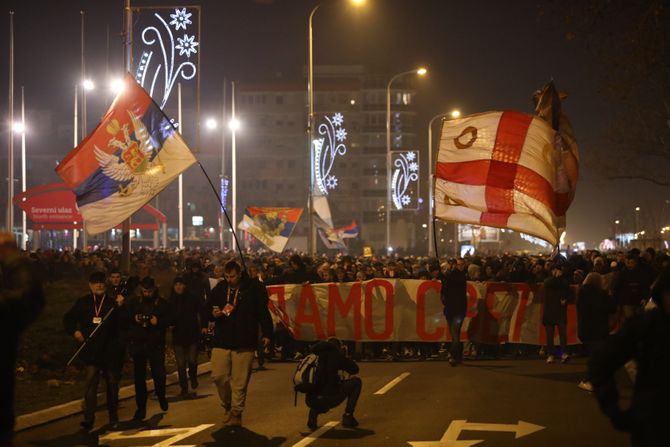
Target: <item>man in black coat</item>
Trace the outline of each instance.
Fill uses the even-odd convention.
[[[272,320],[268,307],[268,295],[265,286],[256,279],[250,278],[237,262],[231,260],[224,265],[224,281],[219,283],[213,290],[207,304],[207,312],[215,325],[212,343],[212,353],[211,358],[212,378],[216,385],[224,410],[224,424],[228,426],[241,426],[247,391],[255,351],[258,347],[259,327],[263,348],[269,344],[273,329]]]
[[[450,264],[447,271],[440,278],[442,282],[441,299],[444,306],[444,314],[448,324],[452,340],[449,356],[449,362],[451,366],[455,366],[462,361],[462,354],[463,352],[460,340],[460,336],[462,324],[467,312],[467,291],[466,264],[463,259],[458,259],[455,264]]]
[[[564,265],[559,262],[552,265],[552,276],[545,280],[544,285],[544,305],[542,322],[545,328],[547,341],[547,363],[555,363],[554,329],[558,327],[561,353],[561,363],[565,363],[569,360],[569,356],[567,352],[567,303],[571,293],[567,280],[564,279]]]
[[[136,396],[135,396],[137,408],[134,416],[134,420],[143,420],[146,416],[146,403],[147,399],[146,376],[147,362],[150,367],[156,394],[162,411],[168,411],[168,403],[166,397],[165,342],[165,332],[170,319],[166,301],[159,296],[153,277],[145,277],[141,280],[139,294],[129,299],[127,304],[129,319],[129,349],[134,365],[134,381]]]
[[[318,426],[317,420],[318,414],[324,413],[337,406],[346,399],[347,401],[342,421],[344,427],[356,427],[358,423],[353,414],[362,388],[362,380],[358,377],[352,377],[343,380],[340,376],[340,370],[350,374],[358,374],[359,368],[355,361],[347,357],[344,353],[340,341],[332,338],[325,342],[319,342],[312,348],[312,352],[318,356],[319,365],[317,370],[319,385],[319,392],[307,394],[306,403],[310,409],[307,424],[310,429],[315,430]]]
[[[670,272],[665,271],[652,286],[652,298],[657,307],[627,321],[618,333],[608,339],[601,349],[596,349],[589,362],[589,374],[601,409],[610,419],[615,428],[630,433],[632,446],[658,447],[667,445],[667,424],[670,419],[670,332]],[[631,359],[637,362],[637,373],[631,405],[628,409],[622,410],[619,406],[619,398],[615,377],[618,370]]]
[[[93,272],[89,278],[89,287],[91,292],[78,299],[63,317],[64,330],[73,336],[78,343],[86,343],[78,358],[85,363],[86,375],[83,410],[84,418],[80,425],[87,430],[93,428],[97,403],[97,391],[100,374],[104,375],[106,387],[107,406],[110,424],[116,424],[118,420],[118,392],[124,353],[124,346],[120,336],[127,318],[123,295],[110,296],[106,293],[105,274],[101,272]]]
[[[14,234],[10,233],[0,232],[0,325],[3,329],[3,340],[0,344],[0,393],[0,446],[12,445],[13,431],[15,419],[14,408],[15,365],[19,340],[20,335],[30,323],[36,319],[44,305],[44,297],[38,273],[34,272],[28,259],[23,257],[17,248]]]

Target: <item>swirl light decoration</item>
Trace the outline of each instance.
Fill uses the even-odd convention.
[[[336,188],[338,184],[338,179],[331,173],[334,162],[338,155],[345,155],[347,150],[346,146],[344,142],[347,137],[347,132],[343,125],[344,118],[342,114],[338,112],[331,117],[325,116],[326,122],[318,125],[318,133],[324,137],[313,140],[315,180],[318,188],[324,195],[328,195],[328,190],[332,190]]]
[[[149,93],[163,108],[167,102],[175,83],[179,77],[185,80],[190,80],[194,78],[197,72],[196,65],[190,61],[191,56],[197,53],[199,44],[196,40],[196,34],[189,34],[188,28],[192,23],[191,19],[192,13],[186,8],[176,8],[170,16],[171,20],[168,25],[167,19],[157,12],[152,13],[158,23],[147,26],[141,31],[141,40],[143,44],[139,63],[134,77],[143,88],[148,89]],[[157,86],[162,87],[162,91],[155,93],[159,96],[153,96]],[[174,35],[183,28],[183,35]],[[174,26],[174,34],[172,29],[170,25]]]
[[[397,154],[393,164],[394,167],[392,179],[392,200],[396,210],[400,210],[409,208],[413,201],[408,191],[409,186],[413,183],[418,183],[419,177],[419,166],[418,157],[419,153],[416,151],[408,151],[406,152]]]

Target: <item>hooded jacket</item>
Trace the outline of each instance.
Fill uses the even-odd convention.
[[[221,281],[212,291],[206,306],[208,318],[216,323],[211,347],[238,350],[243,350],[247,349],[254,350],[258,347],[259,333],[259,327],[263,337],[272,338],[273,328],[272,319],[268,307],[268,295],[265,286],[256,279],[251,279],[246,272],[242,272],[238,289],[230,288],[229,294],[229,284],[225,281]],[[236,307],[229,315],[222,315],[218,318],[214,318],[212,314],[213,307],[217,306],[222,310],[228,302]],[[236,304],[234,299],[237,291]]]
[[[319,360],[319,380],[323,380],[323,385],[318,393],[324,395],[337,394],[341,380],[339,375],[339,371],[344,371],[350,374],[358,374],[359,368],[355,361],[345,356],[334,343],[322,341],[312,347],[312,352],[318,356]]]

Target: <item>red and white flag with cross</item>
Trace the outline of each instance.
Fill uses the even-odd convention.
[[[555,132],[547,122],[538,117],[511,111],[484,113],[446,121],[443,123],[436,169],[435,194],[435,216],[443,220],[512,229],[538,237],[556,245],[565,226],[565,214],[572,198],[570,191],[561,191],[560,184],[562,157],[559,149],[555,147]]]

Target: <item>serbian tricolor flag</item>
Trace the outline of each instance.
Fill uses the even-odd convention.
[[[353,238],[358,237],[359,233],[359,228],[356,222],[352,221],[350,225],[344,227],[338,228],[334,230],[335,233],[339,239],[349,238]]]
[[[435,194],[435,216],[443,220],[512,229],[538,237],[556,245],[565,226],[565,214],[572,198],[571,191],[562,191],[559,186],[561,175],[561,153],[555,146],[555,132],[547,122],[538,117],[511,111],[484,113],[446,121],[443,124],[436,169]]]
[[[118,225],[147,203],[174,179],[196,161],[189,148],[166,116],[152,100],[146,91],[128,74],[125,79],[123,91],[118,95],[94,131],[63,159],[56,169],[57,173],[75,193],[78,207],[83,217],[85,230],[91,235],[106,231]]]
[[[238,229],[246,231],[250,233],[271,250],[280,253],[284,250],[289,238],[303,211],[302,208],[249,207],[245,211],[244,219],[238,224]]]

